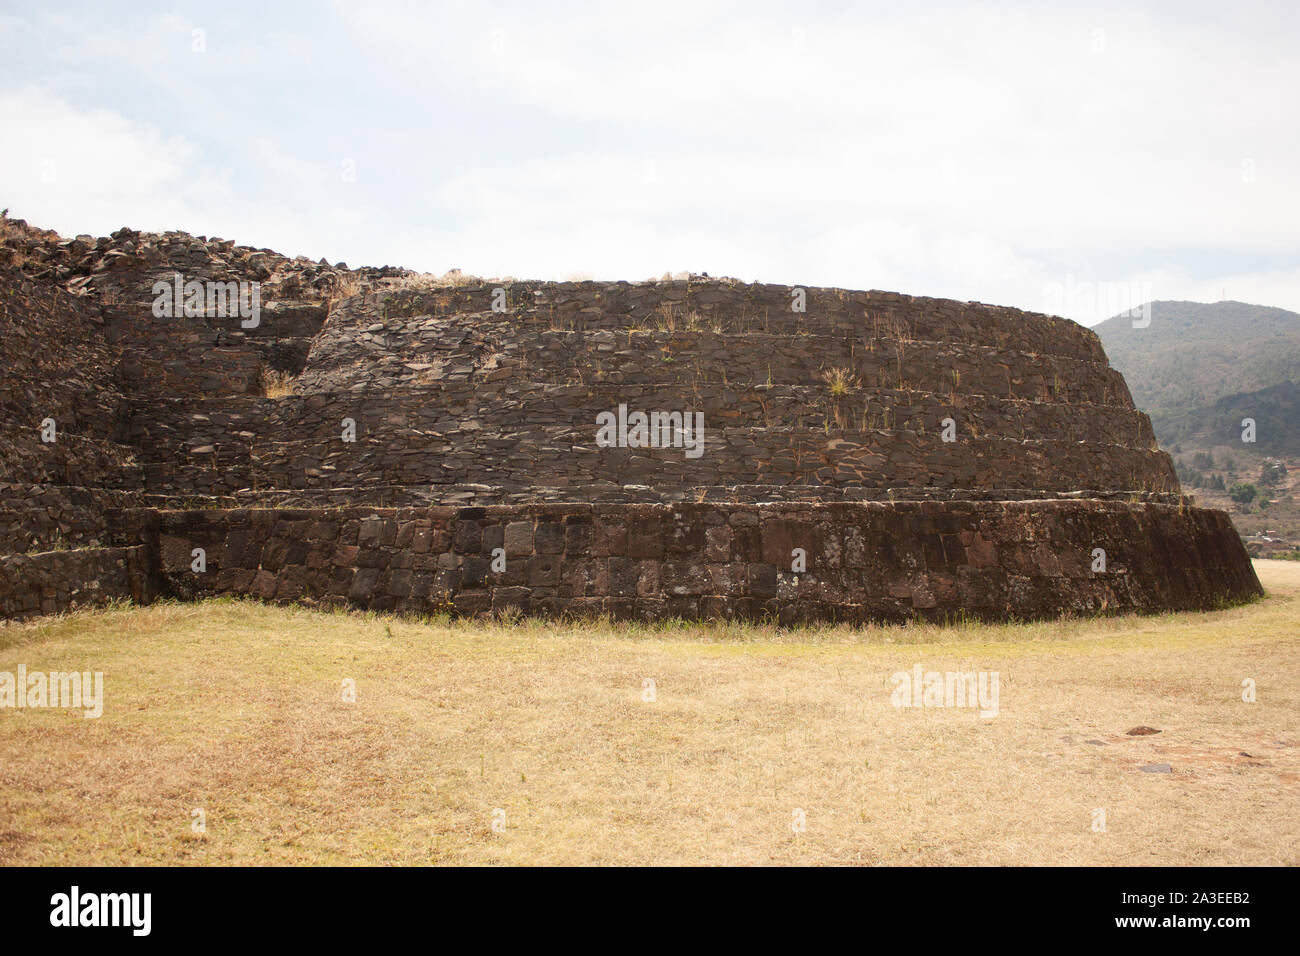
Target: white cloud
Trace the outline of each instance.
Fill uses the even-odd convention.
[[[327,255],[334,261],[350,253],[364,259],[364,251],[357,242],[381,217],[375,209],[358,201],[338,175],[260,140],[250,148],[262,180],[257,193],[235,187],[233,167],[213,165],[196,145],[105,109],[81,110],[42,89],[26,88],[0,93],[0,181],[14,191],[2,204],[36,224],[69,235],[87,232],[101,236],[121,226],[160,231],[182,227],[199,234],[220,235],[291,254]]]
[[[176,89],[238,135],[208,139],[125,118],[150,112],[81,109],[38,87],[0,97],[1,136],[18,144],[0,163],[36,222],[80,231],[121,224],[185,228],[337,260],[544,277],[581,273],[630,279],[687,268],[763,280],[885,288],[1043,308],[1046,288],[1066,281],[1149,282],[1160,298],[1191,297],[1228,286],[1230,296],[1300,309],[1292,262],[1300,245],[1300,145],[1289,122],[1300,64],[1267,14],[1219,19],[1214,8],[1149,12],[1118,6],[1075,11],[1037,8],[658,4],[653,9],[594,5],[440,6],[377,0],[324,15],[314,46],[272,11],[253,30],[235,9],[209,27],[209,53],[195,60],[185,44],[190,21],[155,17],[96,36],[68,27],[58,61],[92,71],[122,66],[142,89]],[[33,143],[102,143],[72,161],[64,192],[32,181]],[[358,182],[341,182],[338,163],[356,157]],[[324,102],[340,108],[303,114]]]
[[[78,110],[44,90],[30,87],[12,91],[0,91],[0,179],[17,192],[20,200],[40,209],[42,223],[83,223],[101,229],[114,218],[110,210],[122,215],[137,207],[162,215],[179,210],[178,195],[185,186],[183,175],[196,152],[184,139],[168,136],[152,126],[131,123],[113,110]]]

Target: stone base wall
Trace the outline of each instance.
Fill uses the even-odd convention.
[[[149,513],[150,537],[156,534],[161,589],[180,599],[237,594],[272,601],[417,613],[476,615],[515,609],[528,614],[610,615],[617,618],[768,618],[785,623],[820,621],[894,621],[965,616],[990,620],[1113,612],[1209,609],[1263,593],[1225,513],[1159,504],[1047,500],[1014,502],[826,502],[763,504],[711,503],[198,511]],[[206,571],[191,571],[194,548],[205,551]],[[806,554],[806,570],[793,570],[795,548]],[[1105,550],[1105,571],[1094,571],[1095,549]],[[491,565],[504,554],[504,571]]]
[[[27,554],[0,555],[0,618],[20,619],[63,612],[77,608],[102,606],[117,600],[148,603],[156,597],[157,575],[151,570],[149,549],[143,545],[127,547],[95,548]]]

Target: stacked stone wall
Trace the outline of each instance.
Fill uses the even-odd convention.
[[[966,613],[986,617],[1213,607],[1260,591],[1226,515],[1190,508],[1165,455],[1093,332],[1062,319],[991,306],[885,293],[749,284],[703,277],[643,283],[428,284],[390,267],[356,270],[181,233],[62,238],[6,220],[0,236],[0,337],[9,364],[0,402],[0,614],[17,618],[125,598],[230,594],[404,611],[595,613],[639,617],[773,617],[783,621],[897,619]],[[173,318],[153,314],[154,283],[184,280],[260,283],[259,319],[212,313]],[[597,416],[628,413],[703,413],[702,447],[601,447]],[[793,571],[783,554],[806,549],[809,569]],[[1085,556],[1105,548],[1110,570],[1099,575]],[[194,547],[208,553],[204,572],[190,571]],[[508,569],[486,571],[500,546]],[[46,419],[58,429],[54,442],[40,433]]]
[[[702,504],[605,506],[582,504],[471,508],[264,510],[164,512],[156,519],[163,588],[180,597],[231,595],[411,613],[481,614],[514,610],[532,614],[606,614],[616,617],[763,618],[786,622],[895,620],[965,615],[988,618],[1209,607],[1259,591],[1235,530],[1222,512],[1091,501],[1040,502]],[[205,573],[191,571],[195,547],[206,553]],[[797,548],[806,554],[805,571],[792,570]],[[1106,551],[1106,570],[1096,571],[1096,548]]]
[[[93,486],[116,482],[131,471],[135,451],[121,442],[126,403],[112,382],[113,352],[105,337],[100,309],[56,286],[35,282],[13,268],[0,267],[0,337],[4,358],[3,386],[0,390],[0,483],[75,483]]]
[[[99,607],[118,601],[148,603],[155,599],[159,578],[149,564],[150,555],[144,545],[127,547],[89,548],[24,555],[18,554],[0,555],[0,618],[21,619],[64,612],[74,608]]]

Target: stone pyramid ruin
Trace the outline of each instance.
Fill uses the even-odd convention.
[[[642,619],[705,618],[861,622],[964,617],[998,620],[1109,612],[1207,609],[1262,593],[1243,546],[1225,513],[1196,508],[1181,492],[1170,461],[1092,332],[1068,320],[997,307],[889,293],[751,284],[702,276],[637,283],[434,280],[391,267],[355,270],[181,233],[64,238],[6,219],[0,242],[0,343],[6,364],[0,415],[0,615],[14,619],[112,601],[223,595],[414,613],[592,615]]]

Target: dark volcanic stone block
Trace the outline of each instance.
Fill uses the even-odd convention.
[[[488,553],[457,551],[454,537],[438,555],[382,546],[361,549],[332,540],[266,541],[270,564],[238,574],[193,575],[180,561],[194,542],[208,540],[231,512],[172,512],[161,515],[159,538],[175,557],[156,571],[165,594],[239,593],[271,600],[312,600],[344,592],[356,607],[431,611],[447,607],[469,614],[514,608],[540,613],[610,613],[639,619],[686,611],[726,617],[772,616],[782,621],[939,619],[961,613],[981,618],[1040,618],[1066,614],[1207,608],[1260,593],[1239,539],[1225,514],[1197,509],[1086,500],[868,503],[631,505],[620,520],[620,509],[607,505],[594,524],[567,525],[554,506],[488,506],[482,521],[503,529],[507,548],[566,545],[561,552],[508,555],[505,572],[492,571]],[[677,529],[699,526],[707,554],[666,556],[659,545]],[[806,542],[813,546],[806,572],[771,560]],[[599,557],[568,533],[589,527],[613,554]],[[396,511],[369,508],[367,515],[375,529],[399,525]],[[1092,572],[1092,549],[1106,549],[1109,559],[1105,573]],[[320,513],[318,520],[349,521],[349,513]],[[318,586],[315,568],[333,568]],[[14,601],[8,613],[24,613]]]

